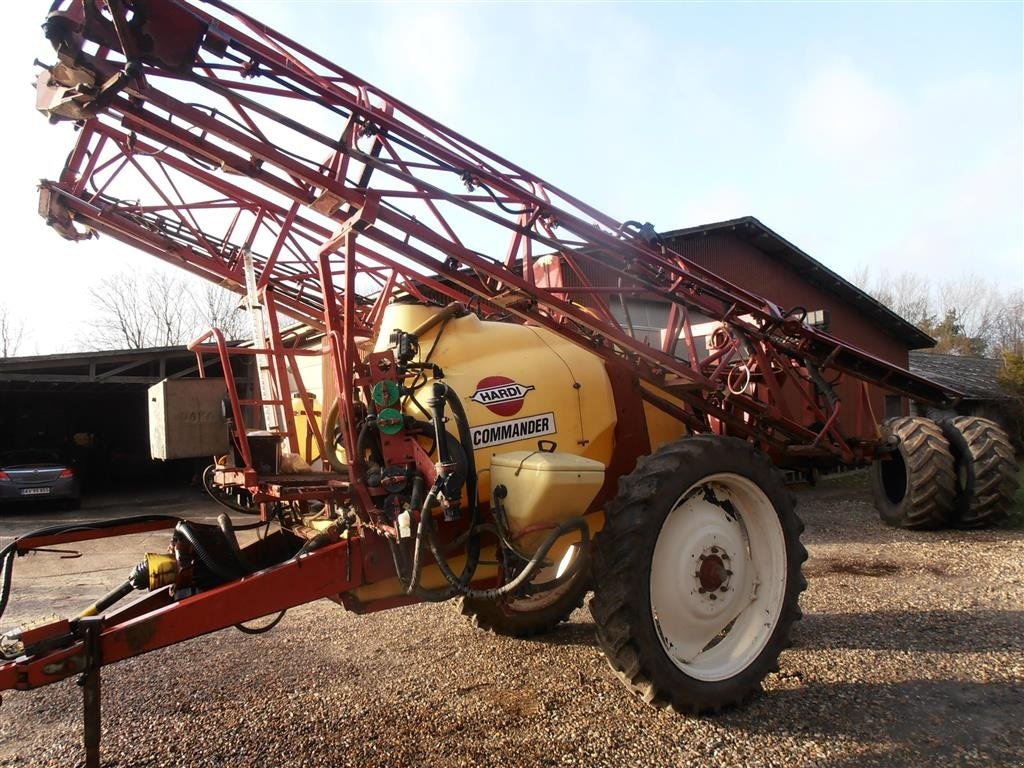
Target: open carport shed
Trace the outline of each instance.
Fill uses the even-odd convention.
[[[0,359],[0,451],[30,447],[61,450],[76,463],[87,489],[102,488],[116,482],[189,478],[194,470],[193,461],[154,462],[149,455],[147,388],[167,378],[199,377],[199,370],[195,355],[182,345],[147,349],[56,354]],[[206,376],[222,376],[219,362],[207,355]],[[249,380],[241,368],[234,373],[243,382]]]

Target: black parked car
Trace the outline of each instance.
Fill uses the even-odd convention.
[[[55,451],[28,449],[0,452],[0,503],[46,499],[61,500],[71,508],[78,508],[80,504],[80,484],[74,468]]]

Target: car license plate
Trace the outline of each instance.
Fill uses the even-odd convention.
[[[45,495],[50,493],[51,489],[50,487],[42,487],[38,488],[25,488],[21,490],[21,495]]]

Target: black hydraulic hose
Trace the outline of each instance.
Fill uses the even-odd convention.
[[[384,537],[389,544],[396,573],[406,593],[410,594],[412,590],[411,584],[418,580],[418,574],[415,574],[411,568],[407,570],[408,560],[406,549],[400,537],[397,541],[389,537]],[[412,489],[410,497],[410,508],[415,509],[420,505],[424,490],[424,480],[422,476],[417,474],[412,481]]]
[[[9,600],[11,588],[13,567],[14,563],[14,550],[12,544],[4,548],[2,555],[2,565],[0,565],[2,582],[0,585],[0,619],[2,617]]]
[[[458,592],[453,588],[430,589],[418,586],[423,564],[424,541],[430,536],[428,532],[432,521],[430,510],[440,489],[440,485],[435,483],[428,494],[421,511],[421,516],[414,551],[412,573],[406,590],[406,594],[414,594],[426,602],[441,602],[452,597]]]
[[[530,583],[530,590],[531,594],[546,592],[560,587],[577,577],[582,569],[589,567],[589,547],[585,548],[581,543],[580,551],[571,567],[566,570],[562,575],[541,583]]]
[[[222,513],[218,518],[218,525],[227,543],[230,552],[239,570],[247,574],[252,572],[241,551],[232,521],[227,515]]]
[[[533,208],[514,209],[506,206],[488,186],[481,181],[473,179],[470,171],[465,171],[461,177],[464,183],[470,186],[470,190],[473,187],[479,187],[485,191],[499,208],[506,213],[513,215],[524,215],[532,212]]]
[[[250,523],[242,524],[235,524],[232,520],[232,527],[234,531],[242,531],[258,529],[259,528],[270,525],[270,521],[266,522],[261,520]]]
[[[467,472],[466,481],[468,500],[473,521],[475,525],[478,509],[478,483],[475,459],[475,453],[472,447],[472,436],[467,415],[465,409],[456,393],[449,387],[445,386],[444,397],[455,416],[459,434],[459,440],[465,451],[467,462]]]
[[[445,398],[455,417],[459,434],[459,440],[464,449],[467,464],[466,475],[466,486],[468,503],[470,508],[470,521],[467,531],[467,560],[463,575],[464,582],[468,584],[479,563],[480,543],[477,527],[479,520],[479,503],[478,474],[475,459],[475,452],[472,446],[472,434],[467,413],[461,401],[455,391],[446,386]]]
[[[406,577],[400,543],[388,538],[395,569],[406,594],[415,595],[426,602],[438,602],[446,600],[464,590],[471,581],[479,563],[480,549],[478,525],[479,509],[477,472],[468,417],[463,406],[455,392],[442,382],[435,382],[431,404],[434,414],[433,425],[440,464],[451,466],[452,458],[447,442],[447,433],[444,428],[443,403],[449,404],[455,419],[461,444],[465,446],[466,476],[465,480],[470,517],[467,529],[466,560],[461,575],[455,576],[441,553],[433,534],[433,522],[431,511],[448,475],[439,475],[420,507],[420,518],[414,547],[412,567]],[[446,579],[455,584],[447,588],[427,589],[418,585],[422,573],[424,552],[427,547],[434,551],[436,560],[447,570]],[[423,479],[418,477],[414,481],[411,499],[414,510],[423,487]]]
[[[257,627],[250,627],[241,622],[233,626],[244,634],[253,635],[257,635],[267,633],[277,626],[286,614],[287,610],[281,610],[268,624]]]
[[[466,586],[470,583],[479,563],[480,547],[479,535],[476,529],[479,515],[478,484],[475,456],[472,446],[472,437],[467,414],[455,391],[442,382],[435,382],[433,389],[434,401],[442,398],[450,407],[456,422],[460,442],[464,448],[466,459],[466,488],[470,514],[469,524],[467,528],[466,562],[461,574],[456,581]],[[425,514],[421,516],[421,528],[425,526],[424,534],[432,551],[436,548],[436,541],[433,536],[433,521],[429,513],[429,507],[425,507]],[[435,427],[440,457],[445,433],[443,422],[435,417]]]
[[[435,437],[439,458],[442,463],[450,463],[452,459],[443,422],[443,403],[447,403],[451,409],[455,418],[460,443],[466,457],[466,475],[465,482],[471,518],[470,530],[476,525],[478,513],[478,483],[474,452],[472,448],[472,436],[466,412],[455,391],[442,382],[435,382],[433,386],[433,397],[429,404],[434,412],[434,420]]]
[[[182,522],[183,518],[170,515],[140,515],[96,521],[90,521],[51,526],[35,530],[18,537],[9,547],[16,546],[18,542],[26,538],[33,538],[80,531],[100,530],[138,523],[169,521]]]
[[[477,525],[477,531],[484,531],[492,534],[498,539],[508,554],[518,557],[524,562],[528,562],[530,558],[525,556],[516,549],[514,543],[509,540],[505,531],[499,525],[486,523]]]
[[[248,573],[253,573],[252,569],[245,560],[237,540],[236,529],[230,518],[225,514],[221,514],[218,518],[218,525],[239,568]],[[287,610],[281,610],[268,624],[257,627],[247,627],[244,622],[234,624],[235,628],[245,634],[252,635],[262,634],[271,631],[282,620]],[[263,524],[259,523],[242,526],[243,529],[249,529]]]
[[[440,403],[435,401],[442,399],[450,405],[459,431],[460,442],[466,447],[466,483],[470,514],[466,552],[467,558],[462,573],[456,580],[467,584],[471,581],[479,562],[480,548],[477,527],[479,508],[475,459],[471,447],[471,436],[467,414],[455,392],[442,382],[435,382],[432,405],[435,411],[434,426],[439,459],[443,462],[450,460]],[[433,539],[431,510],[443,485],[444,477],[440,475],[431,488],[420,509],[420,519],[415,542],[412,567],[408,579],[401,577],[402,570],[398,571],[407,595],[412,593],[426,602],[439,602],[448,599],[459,592],[454,588],[429,589],[418,586],[423,567],[424,541],[429,548]],[[392,544],[392,555],[398,568],[399,557]]]
[[[406,594],[410,593],[411,573],[406,576],[406,559],[404,550],[401,541],[397,541],[388,536],[384,536],[389,546],[395,571]]]
[[[409,561],[409,549],[401,539],[400,529],[397,542],[393,542],[389,537],[388,542],[391,546],[391,555],[394,560],[394,567],[403,588],[408,590],[413,581],[414,574]],[[423,505],[425,492],[423,475],[418,474],[413,476],[413,488],[409,498],[409,506],[410,510],[420,509]],[[396,519],[395,527],[400,528],[400,524]],[[419,574],[416,574],[415,580],[419,581]],[[409,579],[405,578],[408,571]]]
[[[817,367],[806,358],[804,358],[804,364],[812,381],[818,390],[828,401],[831,407],[834,408],[840,399],[830,384],[826,381]]]
[[[452,572],[434,537],[428,532],[428,543],[442,573],[451,586],[461,594],[473,598],[492,600],[509,594],[530,580],[544,562],[544,558],[560,537],[573,530],[578,530],[581,534],[581,543],[580,564],[587,562],[589,555],[590,538],[587,523],[581,518],[574,518],[556,526],[544,541],[524,568],[514,579],[499,587],[482,590],[471,589]]]
[[[175,527],[175,532],[180,535],[190,544],[198,557],[214,574],[226,581],[232,581],[247,575],[247,569],[243,570],[236,564],[234,570],[230,570],[223,564],[217,561],[205,547],[198,536],[187,521],[183,521]]]
[[[0,599],[0,618],[2,618],[8,605],[11,591],[14,559],[18,553],[18,544],[22,539],[49,536],[78,531],[99,530],[138,523],[166,521],[183,522],[182,518],[166,515],[140,515],[113,519],[51,526],[35,530],[17,538],[0,550]]]
[[[357,457],[350,457],[350,461],[360,465],[365,463],[364,457],[368,448],[371,453],[371,458],[383,467],[384,460],[381,454],[379,446],[369,443],[370,435],[370,430],[376,428],[376,421],[368,418],[364,422],[357,437],[356,446]]]

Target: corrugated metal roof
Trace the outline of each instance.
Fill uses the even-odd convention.
[[[994,359],[959,356],[912,350],[909,354],[909,371],[955,389],[964,394],[967,399],[981,400],[1004,399],[1011,397],[998,383],[998,374],[1002,366],[1001,361]]]
[[[818,287],[835,295],[862,311],[872,321],[906,343],[910,349],[930,348],[935,346],[935,340],[866,293],[797,247],[752,216],[660,233],[670,247],[673,240],[694,240],[708,235],[729,232],[770,256],[779,259],[800,271],[801,277]]]

